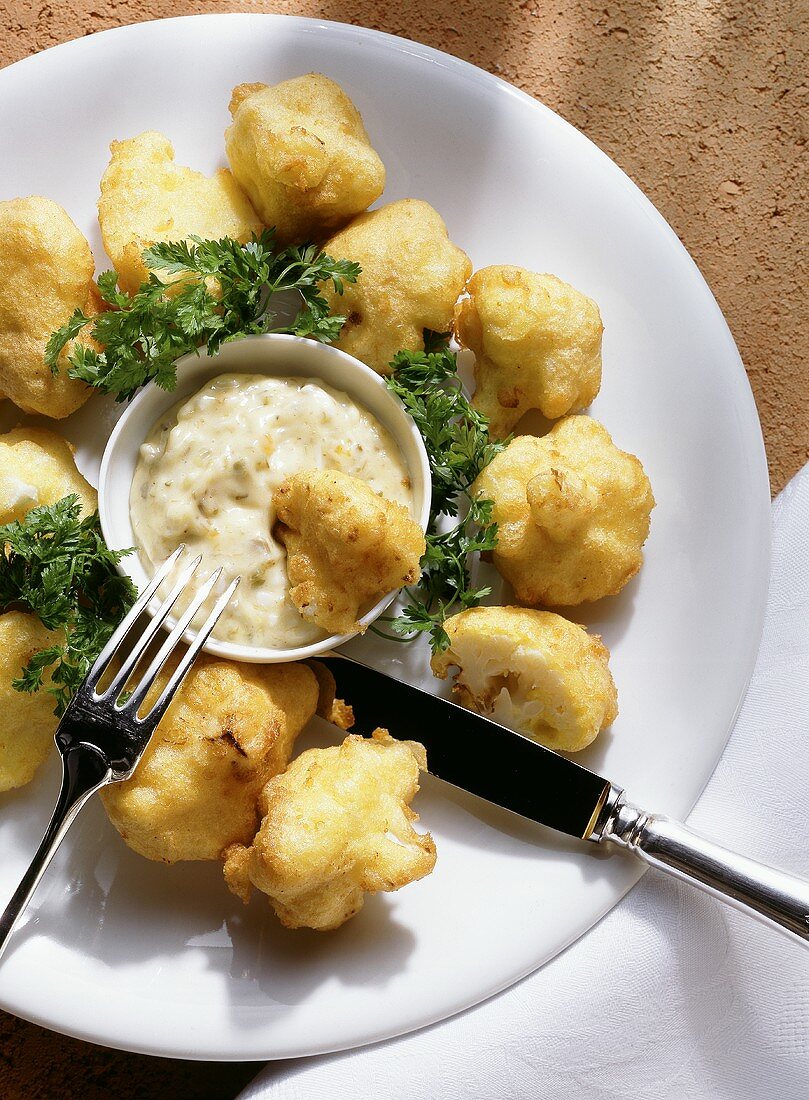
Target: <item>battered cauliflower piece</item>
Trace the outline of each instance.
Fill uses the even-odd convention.
[[[32,508],[42,505],[51,505],[70,494],[78,495],[85,516],[97,511],[97,493],[77,470],[70,445],[59,436],[45,429],[24,427],[15,429],[0,436],[0,525],[22,519]]]
[[[443,333],[451,329],[455,305],[473,269],[467,255],[450,241],[444,221],[427,202],[406,198],[359,216],[348,227],[325,242],[324,249],[332,258],[356,261],[363,268],[356,284],[346,284],[340,296],[329,283],[321,288],[333,313],[348,316],[336,345],[382,374],[390,373],[390,362],[399,350],[418,351],[424,350],[424,328]]]
[[[381,195],[385,184],[385,168],[371,144],[358,110],[337,83],[320,74],[312,73],[271,86],[259,83],[240,85],[234,89],[229,107],[233,120],[225,135],[226,150],[231,169],[267,226],[275,227],[278,240],[283,244],[318,239],[340,227],[369,206]]]
[[[142,260],[142,251],[156,242],[180,241],[196,235],[204,239],[231,237],[243,243],[263,228],[250,203],[229,171],[221,168],[211,177],[175,163],[173,145],[162,133],[146,131],[133,138],[112,142],[110,161],[101,180],[98,213],[105,248],[119,276],[119,286],[133,294],[148,278],[149,272]]]
[[[322,931],[336,929],[360,911],[367,893],[396,890],[431,873],[437,856],[431,835],[416,833],[412,824],[418,817],[408,806],[418,790],[419,769],[426,769],[426,755],[421,744],[394,740],[385,730],[377,729],[370,740],[350,735],[340,747],[316,748],[302,753],[283,774],[269,781],[261,797],[262,824],[251,846],[233,846],[226,855],[225,880],[231,890],[247,903],[253,886],[267,895],[282,924],[290,928],[306,927]]]
[[[458,613],[444,623],[450,638],[450,649],[433,655],[431,662],[434,675],[445,680],[451,667],[457,668],[453,689],[462,705],[520,732],[553,749],[574,752],[585,748],[617,717],[617,693],[608,667],[609,653],[599,637],[551,612],[513,607],[479,607]]]
[[[492,437],[505,437],[528,410],[537,409],[548,418],[555,419],[588,406],[600,391],[602,322],[597,303],[553,275],[533,273],[522,268],[502,265],[478,270],[466,286],[469,293],[456,307],[454,330],[459,343],[473,351],[476,357],[474,406],[489,419]]]
[[[33,695],[16,691],[12,684],[35,653],[59,642],[62,636],[46,629],[36,616],[11,610],[0,617],[0,791],[16,788],[30,781],[49,753],[58,720],[54,714],[54,700],[43,687]],[[85,515],[96,512],[97,494],[77,471],[69,443],[46,429],[18,428],[0,436],[0,525],[21,519],[35,506],[52,504],[71,493],[78,494]]]
[[[241,664],[201,654],[159,725],[131,780],[102,790],[101,798],[110,819],[130,848],[149,859],[171,863],[183,860],[217,860],[231,843],[250,843],[258,826],[257,796],[269,779],[285,769],[296,738],[318,708],[319,683],[312,669],[302,664]],[[162,672],[146,701],[153,701],[180,659],[179,652]]]
[[[61,419],[78,409],[91,395],[92,389],[80,381],[67,376],[68,345],[60,358],[58,374],[54,375],[43,359],[50,334],[67,322],[77,308],[91,316],[98,312],[98,295],[93,281],[94,263],[88,242],[61,206],[39,195],[0,202],[0,397],[5,396],[25,412]]]
[[[654,501],[650,483],[638,458],[617,448],[603,425],[586,416],[575,416],[559,421],[545,437],[518,436],[479,475],[472,492],[495,501],[492,515],[498,526],[498,542],[491,559],[502,576],[512,584],[518,601],[531,605],[571,606],[618,593],[640,569]]]
[[[57,643],[61,638],[44,627],[36,616],[15,610],[0,615],[0,759],[0,792],[18,788],[30,782],[50,752],[58,720],[54,713],[54,698],[43,688],[33,694],[19,692],[11,685],[35,653]]]
[[[403,506],[379,495],[364,481],[342,472],[329,470],[309,470],[290,476],[275,491],[273,501],[277,516],[274,532],[286,548],[291,600],[304,618],[332,634],[345,634],[360,630],[360,615],[389,592],[415,582],[420,574],[420,560],[425,550],[424,533]]]
[[[317,710],[318,715],[344,731],[350,730],[354,724],[355,719],[353,709],[345,700],[336,697],[336,681],[330,670],[319,661],[313,660],[305,663],[313,672],[317,680],[319,692],[319,698]]]

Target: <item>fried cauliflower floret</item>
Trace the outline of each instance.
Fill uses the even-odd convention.
[[[273,501],[278,519],[274,531],[286,549],[291,598],[301,615],[331,633],[346,634],[360,629],[359,617],[385,594],[417,580],[425,544],[424,533],[403,506],[379,495],[366,482],[340,471],[309,470],[290,476],[275,491]]]
[[[435,676],[446,680],[451,667],[456,667],[453,689],[462,705],[516,730],[553,749],[574,752],[587,747],[617,716],[617,693],[608,667],[609,653],[599,637],[551,612],[513,607],[479,607],[458,613],[444,623],[451,642],[448,650],[433,655],[431,663]]]
[[[0,759],[0,792],[18,788],[30,782],[50,752],[58,720],[54,713],[54,698],[43,688],[33,694],[18,692],[12,685],[34,654],[58,642],[59,636],[45,628],[36,616],[11,610],[0,616]]]
[[[98,213],[105,248],[119,276],[119,285],[133,294],[150,274],[142,259],[142,250],[157,242],[180,241],[196,235],[204,239],[220,239],[227,236],[244,243],[261,230],[261,223],[250,203],[229,171],[221,168],[211,177],[175,163],[173,145],[162,133],[147,130],[133,138],[112,142],[110,161],[101,180]]]
[[[233,120],[224,137],[230,168],[267,226],[275,227],[278,240],[283,244],[321,238],[369,207],[384,191],[385,168],[371,144],[358,110],[339,85],[321,74],[312,73],[271,86],[258,83],[236,86],[229,106]]]
[[[345,284],[344,293],[338,296],[330,284],[322,288],[333,312],[347,317],[336,345],[384,375],[389,372],[391,360],[399,350],[418,351],[424,350],[424,329],[446,333],[451,327],[455,305],[472,270],[467,255],[450,241],[443,219],[427,202],[407,198],[359,216],[348,227],[328,240],[323,248],[332,258],[353,260],[363,268],[356,284]]]
[[[54,700],[44,687],[34,694],[17,692],[12,685],[34,654],[59,642],[60,635],[45,628],[36,616],[15,611],[0,614],[0,792],[28,783],[49,753],[58,720],[54,714]],[[96,512],[97,494],[77,471],[69,443],[46,429],[18,428],[0,436],[0,525],[22,519],[33,507],[52,504],[71,493],[78,494],[85,515]]]
[[[603,327],[598,307],[591,299],[553,275],[533,273],[522,268],[502,265],[489,267],[476,272],[467,285],[469,295],[456,306],[454,329],[459,343],[475,352],[476,391],[472,403],[489,418],[491,434],[499,439],[507,435],[527,411],[537,409],[551,420],[588,406],[599,392],[601,381],[601,346]]]
[[[305,662],[314,673],[318,683],[319,697],[317,712],[318,716],[345,731],[351,730],[355,720],[353,709],[345,700],[336,697],[336,682],[330,670],[320,662],[314,661]]]
[[[419,768],[426,769],[426,757],[421,744],[396,741],[384,730],[375,730],[372,740],[350,735],[339,747],[309,749],[298,757],[283,774],[269,781],[261,798],[262,824],[250,847],[235,846],[226,853],[225,878],[230,889],[247,903],[253,887],[267,894],[280,921],[288,928],[306,927],[327,932],[340,926],[361,909],[367,892],[394,891],[430,873],[436,861],[435,845],[430,835],[416,833],[412,823],[418,819],[408,806],[418,790]]]
[[[654,501],[650,483],[638,458],[617,448],[603,425],[586,416],[572,416],[557,423],[545,437],[518,436],[479,475],[472,492],[494,501],[493,518],[498,523],[498,542],[491,559],[502,576],[512,584],[518,601],[532,605],[571,606],[618,593],[640,568]]]
[[[51,505],[70,494],[78,494],[84,516],[97,511],[97,493],[77,470],[70,445],[58,435],[45,429],[24,427],[15,429],[0,436],[0,525],[22,519],[32,508],[42,505]]]
[[[170,863],[182,860],[216,860],[231,843],[250,843],[259,823],[257,804],[259,793],[268,780],[286,767],[297,736],[318,709],[319,683],[312,669],[302,664],[241,664],[201,654],[158,727],[131,780],[104,789],[102,799],[109,818],[131,849],[150,859]],[[146,702],[155,698],[180,659],[178,653],[161,674]]]
[[[98,298],[93,280],[94,263],[88,242],[61,206],[39,195],[0,202],[0,397],[5,396],[26,412],[62,419],[78,409],[89,397],[93,389],[66,374],[70,344],[60,357],[58,374],[54,375],[43,359],[50,334],[67,322],[76,309],[81,309],[89,316],[96,313]]]

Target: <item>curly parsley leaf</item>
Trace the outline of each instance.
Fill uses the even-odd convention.
[[[393,374],[385,380],[389,389],[399,397],[414,420],[424,440],[430,464],[433,487],[433,499],[420,580],[415,588],[406,590],[408,600],[397,617],[386,620],[393,635],[376,632],[403,641],[427,633],[434,653],[444,651],[450,643],[443,623],[450,614],[477,605],[491,589],[472,585],[470,562],[473,555],[490,551],[497,544],[497,525],[491,519],[493,501],[471,497],[471,487],[482,470],[510,441],[490,441],[487,419],[470,405],[458,376],[456,355],[448,348],[448,334],[425,333],[424,353],[399,352],[392,362]],[[463,516],[450,530],[438,530],[441,515],[456,517],[464,510]]]
[[[463,499],[478,475],[507,442],[489,440],[487,418],[474,408],[465,393],[457,371],[457,356],[446,346],[440,346],[438,350],[419,353],[400,351],[391,363],[393,373],[386,380],[389,389],[399,397],[414,420],[424,440],[431,467],[433,486],[433,514],[458,515],[459,498]]]
[[[427,329],[423,329],[424,347],[425,353],[437,353],[445,350],[448,348],[451,336],[451,332],[438,332]]]
[[[129,399],[149,380],[170,391],[176,386],[175,359],[204,346],[209,354],[215,354],[223,342],[249,335],[272,332],[306,336],[329,344],[337,338],[346,317],[331,314],[320,287],[329,281],[340,295],[346,283],[355,282],[360,272],[359,264],[331,258],[313,244],[278,249],[272,230],[267,230],[244,245],[228,237],[217,241],[193,237],[185,241],[154,244],[142,254],[151,275],[134,295],[119,289],[116,272],[106,272],[98,278],[99,293],[110,309],[91,318],[78,311],[48,340],[45,361],[55,374],[63,351],[86,327],[96,346],[74,342],[68,353],[68,373],[122,401]],[[290,325],[275,327],[274,295],[295,290],[301,297],[301,308]]]
[[[0,611],[16,608],[32,612],[60,640],[33,655],[12,684],[17,691],[32,693],[40,689],[50,673],[47,691],[55,697],[55,713],[60,716],[114,630],[134,602],[137,593],[131,581],[117,572],[116,565],[129,551],[111,551],[104,542],[97,513],[82,519],[79,498],[74,493],[51,505],[34,508],[22,519],[0,526]]]
[[[50,336],[47,342],[45,352],[45,361],[55,375],[58,371],[58,362],[63,351],[68,344],[78,336],[81,331],[92,320],[78,307],[67,322],[59,329]]]

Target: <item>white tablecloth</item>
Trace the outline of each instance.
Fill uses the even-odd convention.
[[[268,1064],[240,1100],[359,1100],[394,1097],[398,1100],[618,1100],[806,1100],[809,1095],[809,952],[805,947],[653,870],[595,929],[537,973],[478,1008],[410,1036],[344,1054]],[[809,467],[805,468],[773,504],[773,564],[767,620],[755,674],[726,752],[689,821],[698,831],[763,861],[809,876]]]

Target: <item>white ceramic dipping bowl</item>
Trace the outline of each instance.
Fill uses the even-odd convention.
[[[420,432],[397,398],[387,389],[382,378],[355,358],[335,348],[309,340],[287,335],[258,335],[224,344],[216,356],[190,354],[177,360],[178,381],[175,391],[167,392],[150,383],[130,403],[116,425],[105,448],[100,469],[99,508],[101,526],[107,544],[115,550],[136,546],[129,510],[131,486],[141,446],[160,417],[179,402],[192,396],[205,384],[221,374],[240,373],[282,377],[312,377],[344,393],[366,409],[386,427],[401,450],[412,483],[415,519],[426,530],[431,502],[431,479],[428,459]],[[355,635],[329,636],[307,645],[288,648],[264,648],[209,639],[204,648],[213,654],[238,661],[272,663],[304,659],[334,649]],[[120,571],[130,576],[140,591],[150,580],[136,552],[122,559]],[[359,620],[365,630],[394,600],[396,592],[388,593]]]

